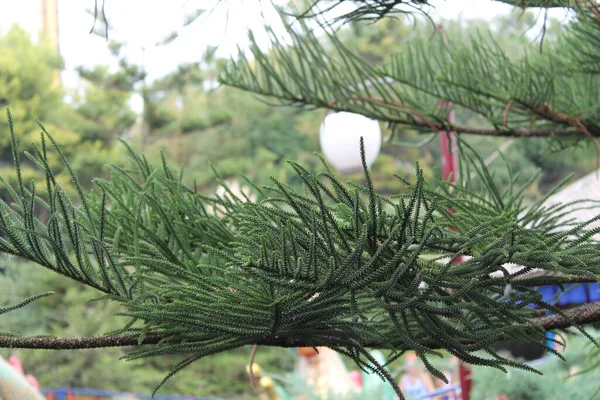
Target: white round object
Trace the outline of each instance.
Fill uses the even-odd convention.
[[[362,164],[360,154],[360,138],[363,137],[365,146],[365,153],[367,166],[370,167],[375,160],[380,150],[381,144],[381,130],[378,121],[370,119],[362,115],[346,112],[332,112],[327,115],[321,125],[320,132],[320,142],[321,148],[328,162],[337,170],[343,173],[362,171]]]

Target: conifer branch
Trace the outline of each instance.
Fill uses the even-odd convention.
[[[425,15],[427,9],[423,7],[430,5],[430,1],[426,0],[359,0],[353,2],[356,8],[339,16],[334,17],[329,23],[339,22],[369,20],[378,20],[385,17],[391,17],[397,14],[406,14],[418,12]],[[544,8],[577,8],[592,0],[493,0],[495,1],[523,8],[539,7]],[[321,16],[325,18],[327,13],[335,9],[345,1],[341,0],[330,1],[316,0],[312,0],[309,7],[300,12],[290,14],[296,18],[313,18]],[[322,3],[324,7],[319,7]]]
[[[28,337],[0,336],[0,348],[7,348],[37,349],[56,350],[68,350],[89,349],[113,347],[123,347],[143,345],[155,345],[159,343],[162,338],[156,337],[151,337],[145,338],[140,344],[137,336],[101,336],[85,338],[58,338],[41,336],[37,337]]]
[[[48,137],[76,185],[79,181],[47,131],[38,150],[29,158],[46,178],[46,193],[29,188],[19,178],[16,188],[6,185],[14,200],[10,204],[0,203],[0,252],[18,255],[106,293],[103,300],[118,302],[123,311],[116,315],[127,318],[122,328],[104,337],[71,339],[0,337],[0,347],[71,349],[118,346],[134,347],[126,359],[182,354],[190,355],[168,377],[194,361],[208,355],[248,345],[290,347],[328,346],[352,358],[359,366],[384,372],[366,358],[363,348],[383,348],[396,353],[412,349],[425,361],[441,347],[467,362],[502,369],[506,366],[527,368],[492,352],[492,359],[475,355],[495,341],[516,338],[546,348],[544,330],[571,324],[585,333],[580,323],[598,320],[597,306],[565,312],[544,301],[535,287],[549,282],[595,280],[600,274],[600,249],[593,237],[600,230],[587,228],[600,216],[578,224],[565,223],[572,211],[599,205],[574,203],[546,206],[543,199],[527,207],[523,205],[523,188],[516,189],[514,176],[509,172],[510,185],[502,193],[482,158],[460,139],[462,179],[453,184],[442,180],[433,191],[416,164],[414,182],[399,178],[406,190],[395,196],[386,197],[375,192],[361,147],[366,186],[341,183],[324,161],[325,173],[313,173],[293,161],[290,166],[307,189],[304,193],[273,179],[269,197],[259,203],[237,197],[227,186],[223,196],[210,199],[185,186],[182,176],[173,173],[165,163],[158,169],[130,148],[131,167],[110,166],[111,179],[95,181],[99,189],[88,194],[78,188],[79,206],[61,190],[49,165],[45,141]],[[511,276],[502,265],[512,263],[523,265],[527,271],[538,269],[552,276]],[[43,204],[51,211],[48,221],[37,221],[33,204]],[[21,169],[14,135],[13,152],[17,177]],[[468,253],[471,258],[456,265],[452,261]],[[555,316],[551,319],[534,319],[544,313]],[[451,260],[442,264],[431,256]]]
[[[564,313],[570,318],[568,319],[560,315],[552,315],[534,320],[534,323],[542,327],[547,330],[560,329],[564,329],[573,325],[569,320],[570,319],[576,323],[582,325],[598,322],[600,321],[600,302],[594,302],[577,306],[570,309]]]
[[[155,336],[147,336],[141,342],[138,336],[129,335],[125,336],[101,336],[85,338],[58,338],[41,336],[37,337],[26,337],[4,336],[0,335],[0,348],[40,349],[51,350],[72,350],[114,347],[130,347],[152,345],[158,345],[162,343],[168,344],[167,337]],[[555,315],[531,319],[532,323],[547,331],[570,328],[575,324],[583,325],[600,322],[600,301],[576,306],[565,311],[565,316]],[[268,346],[288,348],[330,346],[329,342],[318,343],[309,339],[304,340],[300,339],[289,340],[283,337],[266,336],[261,338],[255,338],[254,345],[261,346]],[[390,349],[381,343],[372,343],[368,342],[361,345],[366,348],[381,349]],[[433,349],[440,349],[439,344],[425,343],[424,346]],[[471,343],[463,343],[467,346]]]
[[[600,120],[596,111],[600,86],[596,76],[600,58],[597,42],[600,31],[600,19],[582,5],[577,11],[578,19],[569,26],[567,34],[559,40],[553,55],[541,54],[532,47],[527,56],[520,59],[511,59],[493,39],[480,35],[471,42],[427,34],[412,41],[411,46],[393,55],[381,65],[371,66],[324,26],[325,34],[319,36],[306,23],[292,24],[285,19],[288,37],[282,39],[271,31],[271,52],[263,51],[251,33],[251,58],[241,53],[220,76],[221,83],[278,100],[283,104],[356,113],[397,126],[413,127],[425,132],[448,131],[478,135],[522,137],[570,137],[594,139],[600,137]],[[447,110],[439,106],[440,100],[452,102],[457,110],[466,109],[487,120],[486,127],[449,124],[447,120]]]

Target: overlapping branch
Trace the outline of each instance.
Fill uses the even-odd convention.
[[[590,57],[600,57],[596,46],[583,40],[586,36],[594,37],[600,27],[599,20],[588,11],[582,11],[579,20],[573,23],[564,39],[560,41],[553,55],[541,54],[533,47],[526,58],[513,60],[489,37],[481,35],[468,44],[448,38],[448,42],[439,35],[422,34],[380,66],[372,66],[351,50],[335,34],[329,34],[326,28],[319,36],[313,27],[301,24],[288,25],[288,37],[283,39],[272,33],[270,51],[263,51],[254,40],[250,59],[241,53],[221,76],[221,82],[295,106],[320,107],[357,113],[395,125],[411,126],[428,132],[449,130],[461,133],[498,136],[534,137],[573,136],[595,138],[600,136],[600,81],[594,74]],[[447,111],[440,107],[440,100],[450,101],[459,109],[466,109],[487,120],[488,127],[453,125],[446,120]],[[574,41],[578,51],[573,51]]]

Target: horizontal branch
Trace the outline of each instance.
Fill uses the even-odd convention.
[[[401,13],[420,12],[426,14],[429,12],[422,7],[426,5],[432,5],[430,0],[354,0],[356,8],[344,14],[334,17],[333,21],[373,20],[391,16],[397,13]],[[582,0],[495,0],[495,1],[522,8],[576,8]],[[329,1],[318,0],[311,1],[309,6],[302,12],[291,14],[297,18],[313,18],[317,16],[321,16],[343,4],[344,0]],[[401,8],[406,5],[412,6],[412,8]]]
[[[423,115],[409,108],[397,103],[379,99],[367,98],[363,99],[356,96],[352,99],[357,101],[378,103],[409,111],[412,116],[417,118],[421,121],[411,120],[399,120],[389,119],[388,122],[415,127],[426,128],[434,132],[444,131],[449,132],[480,135],[504,137],[562,137],[575,136],[600,137],[600,127],[595,126],[589,127],[585,126],[579,121],[578,128],[574,128],[560,129],[556,128],[550,129],[534,129],[512,128],[505,127],[492,129],[486,129],[455,125],[447,121],[441,122],[433,122]],[[545,115],[546,119],[555,122],[567,125],[573,125],[570,120],[566,119],[560,120],[552,119],[553,115]],[[335,104],[330,104],[329,109],[336,109]],[[347,111],[341,108],[337,111]]]
[[[40,349],[53,350],[74,350],[113,347],[120,347],[144,345],[156,345],[164,338],[157,336],[147,336],[140,344],[137,336],[106,336],[83,338],[24,337],[0,336],[0,348]],[[600,321],[600,301],[574,307],[565,311],[567,318],[557,314],[533,319],[533,323],[547,330],[562,329],[570,327],[574,323],[583,325]],[[307,341],[301,340],[290,340],[286,338],[268,336],[256,339],[253,344],[264,346],[285,347],[310,347],[319,346],[319,344],[311,342],[309,337]],[[381,348],[382,344],[374,343],[366,343],[362,346],[369,348]]]
[[[100,336],[84,338],[58,338],[41,336],[33,337],[0,336],[0,348],[42,349],[49,350],[75,350],[114,347],[136,346],[140,344],[138,336]],[[148,337],[141,343],[146,345],[157,344],[161,341],[161,337]]]
[[[555,122],[563,122],[564,128],[529,129],[525,128],[512,128],[506,127],[486,129],[452,124],[447,121],[441,122],[435,122],[425,116],[420,117],[417,115],[415,119],[394,118],[390,116],[384,119],[379,115],[371,115],[364,113],[365,116],[385,122],[409,127],[420,128],[424,128],[430,132],[452,132],[460,134],[468,134],[485,136],[506,137],[573,137],[580,136],[600,138],[600,126],[584,126],[586,129],[566,127],[570,125],[565,121],[552,121]],[[317,107],[340,112],[361,112],[345,107],[340,106],[338,101],[335,100],[328,103],[317,101],[313,105]],[[406,107],[392,102],[376,99],[363,99],[356,96],[352,100],[356,101],[376,103],[403,109],[409,109]],[[250,88],[231,82],[219,81],[229,86],[256,93],[263,96],[272,97],[271,93],[265,92],[255,88]],[[289,105],[306,103],[303,98],[289,97],[278,97],[283,103]],[[409,110],[410,114],[415,118],[415,112]]]
[[[440,130],[448,130],[456,133],[460,133],[481,135],[505,137],[558,137],[581,136],[586,136],[586,133],[576,129],[533,129],[529,130],[523,129],[484,129],[452,125],[446,126],[439,123]],[[600,137],[600,129],[589,130],[593,137]],[[417,125],[426,126],[419,124]]]
[[[566,311],[566,314],[579,325],[583,325],[600,321],[600,302],[594,302],[592,303],[584,304],[573,308]],[[555,314],[553,315],[539,318],[533,321],[537,324],[548,330],[569,328],[572,324],[568,320],[559,315]]]
[[[507,137],[555,137],[592,136],[598,138],[600,137],[600,127],[588,127],[587,130],[590,134],[589,135],[581,130],[572,128],[568,129],[525,129],[521,128],[517,129],[513,128],[491,129],[487,129],[464,126],[447,123],[427,123],[415,121],[407,121],[389,120],[388,122],[419,128],[427,128],[428,130],[443,131],[451,132],[486,136]]]
[[[573,8],[578,7],[578,1],[574,0],[493,0],[499,2],[522,8],[531,8],[535,7],[544,8]]]
[[[514,278],[514,282],[520,284],[527,284],[531,279],[535,279],[535,284],[530,287],[535,287],[551,285],[564,285],[575,284],[598,283],[597,279],[593,277],[585,275],[568,275],[556,273],[549,273],[549,271],[543,271],[543,273],[535,271]]]

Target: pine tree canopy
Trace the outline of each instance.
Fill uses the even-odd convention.
[[[185,183],[183,171],[173,171],[165,161],[155,166],[128,146],[132,168],[111,164],[109,180],[96,179],[94,190],[86,194],[58,144],[41,123],[41,139],[27,159],[46,180],[43,188],[22,179],[17,129],[7,111],[17,185],[11,186],[1,177],[13,200],[0,203],[0,252],[21,257],[98,290],[98,300],[121,303],[122,329],[92,338],[21,337],[16,333],[1,331],[0,347],[63,349],[135,345],[126,360],[179,353],[187,356],[164,380],[200,358],[242,346],[329,347],[351,358],[358,366],[393,383],[393,379],[366,349],[388,349],[391,361],[413,349],[433,375],[445,381],[446,377],[429,362],[444,350],[469,363],[497,368],[513,367],[535,371],[529,366],[500,356],[492,347],[496,341],[517,338],[562,356],[547,345],[546,330],[574,327],[590,338],[582,325],[600,320],[600,304],[592,303],[564,311],[544,301],[536,288],[543,285],[594,282],[600,281],[600,243],[593,238],[600,230],[587,228],[600,217],[576,224],[569,216],[577,209],[600,209],[597,200],[547,206],[544,201],[568,182],[568,178],[535,204],[525,204],[523,194],[527,187],[516,185],[518,173],[507,167],[511,185],[502,190],[481,157],[459,137],[460,171],[458,182],[426,181],[417,163],[412,181],[397,177],[405,188],[403,193],[385,197],[374,190],[362,147],[364,182],[342,182],[322,158],[321,172],[314,173],[292,160],[288,166],[305,185],[301,192],[273,178],[267,187],[250,182],[260,200],[234,194],[215,170],[215,179],[225,188],[225,195],[208,197]],[[221,82],[293,105],[354,112],[395,125],[417,127],[425,132],[452,131],[463,134],[581,138],[585,144],[600,136],[599,69],[600,14],[595,2],[527,1],[505,1],[520,6],[572,7],[576,16],[563,37],[540,53],[536,46],[522,59],[512,60],[484,33],[467,44],[446,41],[441,34],[415,38],[407,49],[379,66],[371,66],[347,48],[325,23],[316,30],[311,19],[292,17],[287,38],[281,39],[272,30],[272,50],[264,52],[254,41],[251,58],[241,53],[224,71]],[[422,5],[426,1],[359,1],[357,9],[343,19],[380,18],[393,14],[396,4]],[[478,114],[488,122],[489,127],[458,126],[447,121],[447,111],[441,100]],[[50,159],[58,157],[70,175],[78,196],[70,198],[57,180]],[[1,315],[52,293],[48,291],[0,310]],[[526,267],[515,274],[505,268],[510,262]],[[47,220],[38,219],[40,209],[47,211]],[[527,275],[533,269],[541,269],[547,274]]]

